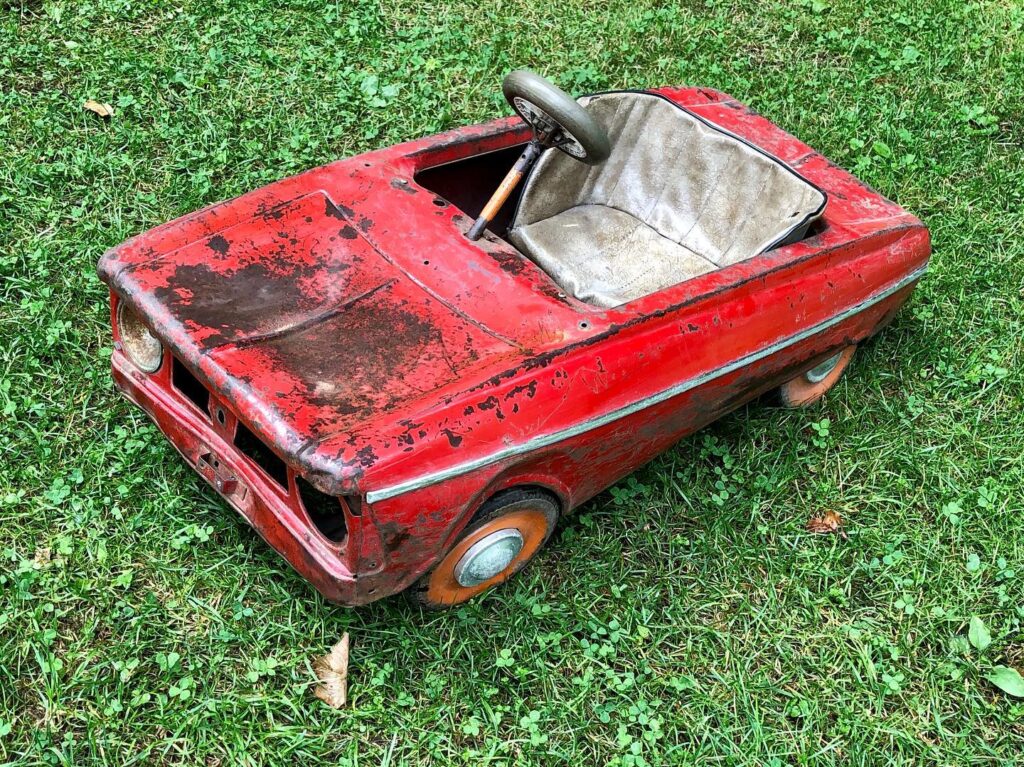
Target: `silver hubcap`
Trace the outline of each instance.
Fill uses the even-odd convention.
[[[479,540],[468,549],[456,565],[454,572],[456,581],[463,587],[472,587],[488,581],[502,572],[507,568],[523,548],[523,537],[517,529],[507,528],[492,533]]]
[[[809,370],[804,374],[807,381],[813,384],[819,383],[823,380],[835,369],[839,362],[842,355],[842,351]]]

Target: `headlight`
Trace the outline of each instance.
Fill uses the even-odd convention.
[[[160,367],[163,360],[163,348],[160,342],[149,330],[134,311],[124,301],[118,304],[117,320],[121,344],[123,349],[131,361],[141,370],[147,373],[155,373]]]

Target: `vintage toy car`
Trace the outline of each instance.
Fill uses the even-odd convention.
[[[180,453],[288,562],[330,600],[356,606],[406,589],[424,606],[459,604],[519,571],[550,537],[559,518],[677,441],[752,398],[774,390],[791,407],[813,403],[839,379],[857,345],[887,325],[925,271],[931,244],[921,222],[759,115],[723,93],[696,87],[601,93],[574,100],[534,74],[519,70],[505,80],[505,93],[518,115],[341,160],[157,227],[105,253],[98,270],[111,289],[114,380],[127,397],[148,413]]]

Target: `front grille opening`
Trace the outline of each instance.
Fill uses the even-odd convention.
[[[240,421],[237,425],[234,442],[236,447],[282,487],[287,488],[287,465],[247,428]]]
[[[347,534],[347,527],[342,505],[339,498],[322,493],[301,477],[296,476],[296,484],[303,507],[316,528],[323,536],[332,541],[337,542],[343,541]]]
[[[210,395],[206,388],[176,357],[172,357],[173,361],[172,370],[172,381],[174,388],[196,405],[204,414],[208,414],[208,407]]]
[[[350,514],[354,517],[361,517],[361,500],[359,496],[346,496],[344,502],[347,507]]]

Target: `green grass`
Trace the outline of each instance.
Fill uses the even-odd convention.
[[[995,664],[1024,668],[1024,322],[1024,8],[1014,0],[685,2],[421,2],[4,0],[0,10],[0,764],[613,764],[1020,764],[1024,753],[1024,700],[1003,695],[983,677]],[[515,66],[532,66],[574,92],[692,82],[731,92],[923,218],[934,235],[932,270],[894,326],[865,348],[827,402],[801,413],[750,405],[682,444],[569,517],[537,565],[507,589],[449,614],[424,614],[397,598],[353,611],[329,606],[279,560],[180,459],[143,416],[114,394],[110,380],[108,298],[93,269],[104,249],[161,222],[335,158],[503,114],[500,77]],[[310,661],[346,631],[352,633],[351,708],[335,712],[312,697]],[[844,514],[850,539],[806,534],[806,519],[829,508]],[[982,618],[993,640],[982,652],[968,643],[968,621]],[[88,97],[112,103],[117,111],[109,123],[81,110]]]

